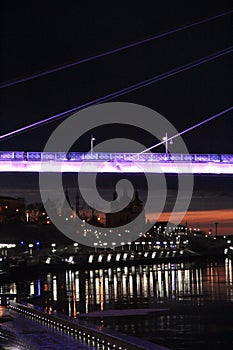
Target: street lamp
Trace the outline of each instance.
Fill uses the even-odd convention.
[[[35,245],[32,244],[30,244],[28,245],[29,249],[29,255],[32,256],[33,254],[33,246]]]
[[[77,253],[78,245],[78,243],[76,242],[74,243],[73,244],[75,251],[75,253]]]
[[[217,230],[218,226],[219,223],[217,222],[215,222],[215,236],[217,236],[218,232]]]
[[[164,141],[165,141],[165,147],[166,157],[168,154],[168,136],[166,131],[165,135],[166,136],[161,139]],[[170,142],[169,142],[171,146],[173,143],[173,141],[171,137],[170,139]]]
[[[95,136],[94,138],[92,134],[91,137],[91,149],[90,150],[92,155],[93,151],[93,144],[95,140]]]
[[[53,255],[56,251],[55,246],[56,248],[56,243],[53,243],[51,244],[52,250]]]
[[[167,156],[168,152],[168,140],[167,131],[165,134],[165,138],[164,136],[163,139],[165,142],[165,151]]]

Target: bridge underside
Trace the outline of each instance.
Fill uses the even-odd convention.
[[[194,162],[196,163],[166,161],[166,162],[147,162],[119,161],[117,162],[101,161],[76,162],[68,161],[6,161],[0,161],[0,172],[51,172],[74,173],[78,172],[91,173],[95,172],[104,173],[163,173],[186,174],[233,174],[233,163],[213,162]]]

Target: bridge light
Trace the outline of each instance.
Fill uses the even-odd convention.
[[[167,157],[168,151],[168,140],[167,131],[165,134],[165,137],[161,138],[165,141],[165,151]]]
[[[91,136],[91,147],[90,150],[92,155],[93,151],[93,145],[95,140],[95,136],[94,138],[92,134]]]

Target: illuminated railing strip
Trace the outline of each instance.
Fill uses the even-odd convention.
[[[75,338],[84,343],[87,343],[93,347],[99,348],[103,348],[119,350],[149,350],[156,347],[157,348],[156,344],[127,335],[123,335],[116,332],[105,330],[99,330],[93,325],[82,324],[82,322],[70,318],[66,319],[63,317],[59,317],[55,314],[49,314],[38,310],[34,308],[11,301],[10,302],[10,309],[15,312],[19,313],[30,319],[35,321],[46,327],[53,328],[64,334],[71,336]],[[158,349],[165,350],[169,350],[169,349],[158,345]]]
[[[107,152],[37,152],[9,151],[0,151],[0,162],[8,161],[12,161],[16,162],[25,161],[37,162],[39,161],[48,162],[52,161],[57,162],[82,162],[97,161],[101,162],[112,161],[124,162],[124,161],[147,162],[180,162],[197,163],[201,162],[228,163],[233,163],[233,154],[193,154],[185,153],[187,154],[171,153],[129,153]]]

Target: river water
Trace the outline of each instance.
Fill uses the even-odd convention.
[[[80,271],[73,271],[69,270],[56,272],[42,273],[26,282],[22,280],[1,287],[1,291],[31,295],[33,304],[38,304],[48,312],[62,312],[72,317],[83,317],[91,322],[96,323],[103,327],[115,330],[148,340],[175,349],[233,349],[233,288],[232,261],[229,257],[220,261],[202,261],[148,265]],[[130,314],[125,311],[123,315],[109,311],[109,317],[96,311],[121,310],[130,310]],[[140,309],[146,309],[142,313]],[[159,307],[160,311],[156,311]]]

